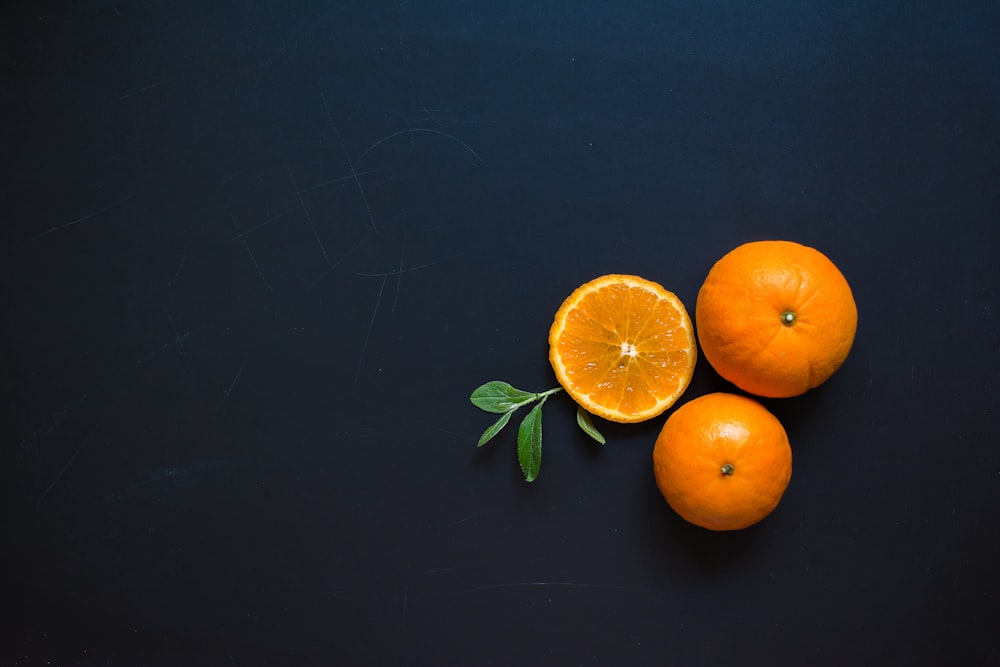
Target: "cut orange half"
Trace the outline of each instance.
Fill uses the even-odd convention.
[[[576,402],[589,412],[611,421],[629,423],[643,421],[660,415],[680,397],[690,383],[697,357],[695,337],[691,320],[683,304],[676,295],[656,283],[637,276],[614,274],[597,278],[578,287],[563,303],[556,313],[549,335],[549,358],[559,383]]]

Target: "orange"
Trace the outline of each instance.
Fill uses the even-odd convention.
[[[786,433],[778,419],[759,403],[751,398],[727,393],[713,393],[696,398],[677,409],[666,421],[655,443],[653,457],[656,483],[667,502],[684,519],[699,526],[716,531],[741,529],[757,523],[773,511],[778,504],[790,480],[792,453]]]
[[[833,262],[816,249],[788,241],[759,241],[745,244],[729,252],[713,266],[698,294],[695,313],[698,336],[705,357],[721,376],[747,392],[766,397],[789,397],[799,395],[825,382],[843,363],[852,347],[857,325],[857,308],[848,282]]]
[[[637,276],[613,274],[599,277],[577,288],[558,309],[549,333],[549,358],[559,383],[576,402],[589,412],[615,422],[639,422],[659,415],[672,405],[689,385],[696,360],[696,343],[691,320],[683,304],[675,294],[656,283]]]

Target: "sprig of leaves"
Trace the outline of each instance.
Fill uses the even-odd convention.
[[[540,469],[542,438],[542,407],[549,396],[562,391],[560,387],[537,393],[520,390],[503,381],[490,381],[475,389],[470,396],[471,402],[484,411],[502,415],[484,431],[476,446],[481,447],[491,440],[507,425],[513,413],[522,407],[536,403],[521,422],[518,431],[518,460],[526,481],[530,482],[536,479]],[[602,445],[606,442],[604,438],[595,427],[589,414],[578,405],[577,414],[577,423],[583,431]]]

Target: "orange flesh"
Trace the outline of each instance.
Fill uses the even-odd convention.
[[[586,410],[615,421],[640,421],[661,414],[688,386],[696,357],[693,332],[689,317],[677,297],[656,284],[637,277],[613,275],[599,278],[579,288],[566,301],[557,313],[550,335],[550,360],[561,384]]]

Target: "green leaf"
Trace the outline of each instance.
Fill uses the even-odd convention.
[[[524,391],[515,388],[506,382],[498,381],[492,381],[484,384],[473,391],[470,397],[471,402],[477,407],[487,412],[498,413],[511,412],[540,398],[538,394]]]
[[[532,408],[528,414],[520,424],[518,434],[518,460],[526,481],[530,482],[535,480],[540,469],[542,438],[542,421],[541,410],[544,400]]]
[[[577,422],[581,429],[588,435],[602,445],[606,444],[605,438],[595,427],[589,413],[580,406],[577,407]]]
[[[513,411],[503,413],[497,421],[484,431],[478,442],[477,447],[480,447],[484,445],[488,442],[504,428],[509,421]]]

